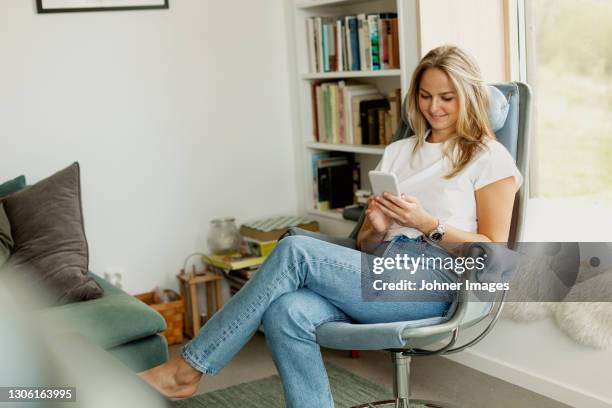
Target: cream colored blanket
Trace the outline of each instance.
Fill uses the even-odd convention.
[[[580,344],[599,349],[604,349],[612,345],[612,268],[600,266],[595,262],[582,261],[577,267],[577,277],[575,283],[568,287],[566,282],[556,278],[555,273],[562,264],[567,266],[568,260],[559,257],[559,253],[545,254],[540,253],[536,256],[525,255],[517,273],[511,282],[511,288],[508,297],[514,301],[505,303],[503,316],[512,320],[522,322],[532,322],[550,317],[554,319],[563,332]],[[597,302],[587,301],[596,298]]]

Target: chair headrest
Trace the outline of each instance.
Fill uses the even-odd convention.
[[[489,99],[489,108],[488,115],[490,124],[493,131],[496,132],[504,126],[509,110],[509,102],[501,91],[494,86],[488,85]]]

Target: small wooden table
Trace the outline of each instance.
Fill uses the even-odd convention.
[[[207,316],[207,320],[211,318],[214,313],[222,308],[223,302],[221,288],[222,275],[208,271],[202,274],[195,274],[195,266],[191,273],[187,274],[182,270],[177,276],[181,293],[187,304],[185,313],[186,317],[185,332],[192,338],[197,336],[201,326],[200,318],[198,297],[197,284],[205,284],[206,288]]]

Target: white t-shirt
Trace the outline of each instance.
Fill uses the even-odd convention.
[[[394,173],[398,179],[400,192],[416,197],[426,211],[439,219],[441,223],[472,233],[477,233],[477,225],[475,191],[489,184],[510,176],[515,176],[517,192],[522,184],[523,178],[516,166],[515,161],[505,147],[496,140],[486,139],[484,149],[476,154],[460,173],[449,179],[443,177],[451,171],[452,165],[443,153],[444,143],[426,143],[413,154],[416,137],[410,137],[393,143],[386,147],[381,161],[376,170]],[[404,235],[414,239],[423,233],[416,229],[393,224],[384,240],[388,240],[399,235]]]

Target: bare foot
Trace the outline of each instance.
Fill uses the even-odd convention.
[[[140,378],[148,383],[158,390],[163,395],[170,398],[183,398],[191,396],[196,392],[202,373],[196,370],[183,359],[179,354],[167,362],[163,364],[138,374]]]

